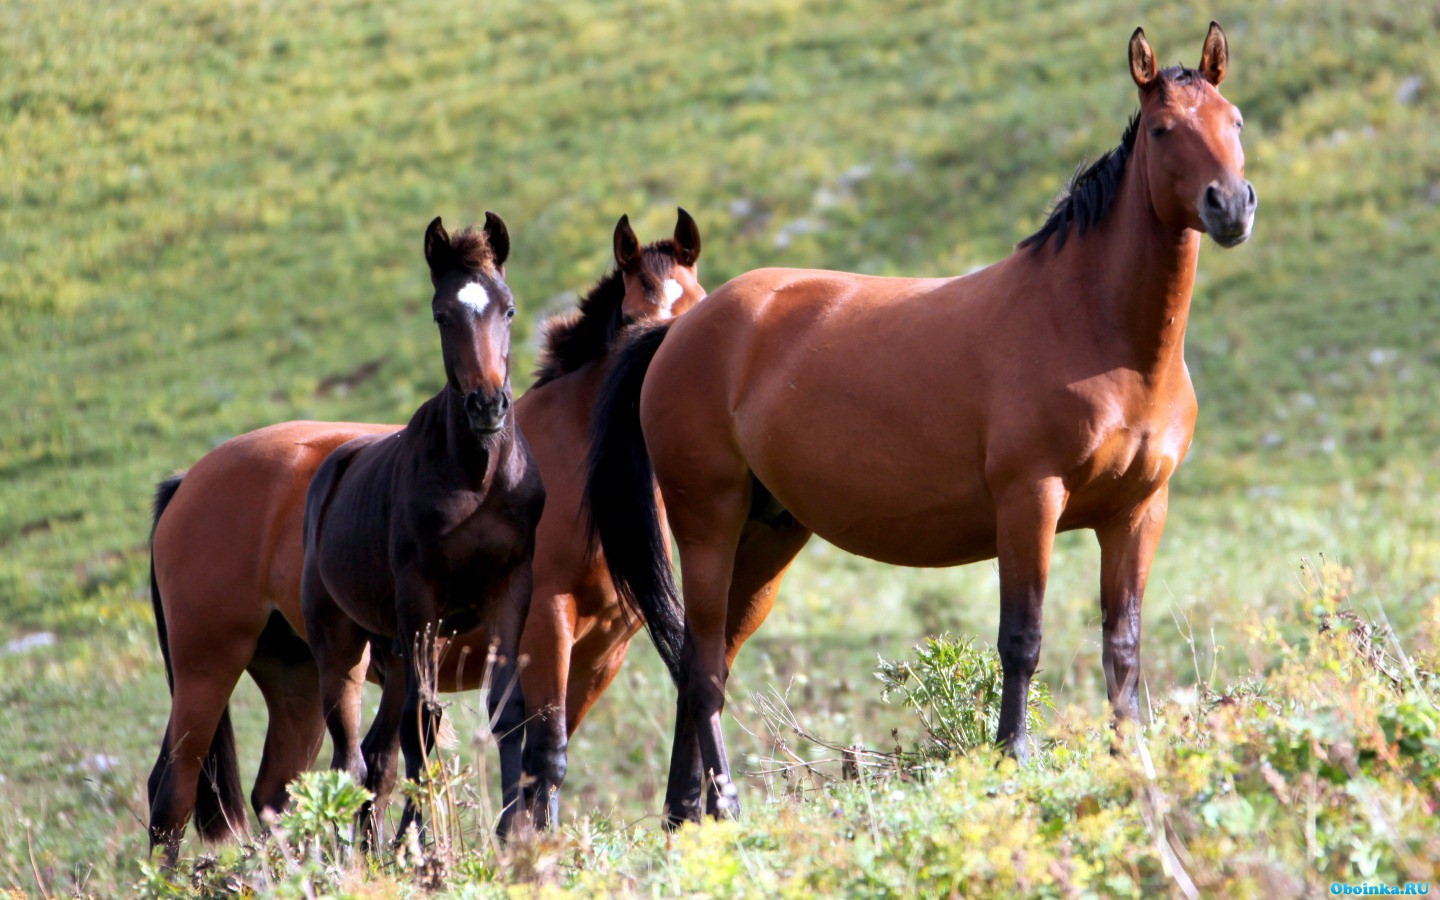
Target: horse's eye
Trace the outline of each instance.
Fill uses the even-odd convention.
[[[433,319],[436,324],[442,327],[446,326],[449,320],[447,315],[440,312],[433,313]]]
[[[1244,127],[1244,123],[1243,120],[1236,120],[1235,124],[1235,128],[1239,131],[1243,131]]]
[[[1150,128],[1149,132],[1150,136],[1154,138],[1160,138],[1169,132],[1170,128],[1163,126],[1158,126]]]
[[[516,310],[513,306],[506,309],[505,317],[508,321],[514,318],[516,314]]]

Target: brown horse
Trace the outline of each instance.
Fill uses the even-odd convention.
[[[261,766],[250,798],[257,813],[283,809],[290,780],[314,763],[324,728],[313,656],[305,642],[300,597],[305,492],[315,471],[335,448],[358,436],[396,432],[400,426],[290,421],[236,437],[203,456],[184,476],[166,480],[157,491],[152,563],[152,599],[173,696],[171,718],[150,783],[151,808],[163,809],[172,832],[194,812],[198,831],[208,841],[245,831],[246,817],[227,705],[238,679],[247,669],[265,698],[269,719]],[[569,736],[616,675],[638,623],[619,608],[602,558],[588,547],[580,515],[586,432],[605,357],[626,323],[662,320],[685,311],[705,296],[696,273],[701,237],[692,217],[680,209],[673,237],[641,248],[626,217],[615,229],[616,267],[585,295],[577,312],[547,324],[539,382],[515,402],[515,417],[540,466],[548,497],[536,539],[535,584],[520,651],[531,659],[520,675],[527,708],[526,769],[536,780],[534,796],[544,798],[537,819],[553,814]],[[449,641],[440,661],[439,688],[446,691],[476,689],[490,637],[482,630]],[[372,788],[382,800],[392,791],[398,743],[379,745],[368,736],[363,749]],[[170,735],[213,735],[208,745],[201,739],[174,745]]]
[[[322,707],[333,744],[332,767],[350,772],[358,784],[369,781],[360,742],[360,714],[372,643],[397,645],[402,664],[386,670],[381,710],[372,727],[374,743],[387,746],[399,734],[408,779],[418,778],[433,747],[442,712],[433,695],[438,637],[472,632],[482,623],[495,646],[489,713],[498,735],[504,811],[499,825],[503,835],[518,807],[522,778],[523,697],[513,685],[518,673],[519,639],[530,604],[535,536],[546,497],[538,467],[511,413],[510,334],[516,308],[501,271],[508,247],[503,222],[488,212],[486,229],[450,237],[437,217],[425,234],[425,255],[435,290],[431,309],[439,330],[447,384],[396,433],[358,437],[332,452],[315,473],[306,496],[301,603],[307,637],[319,671]],[[402,828],[416,819],[416,805],[407,802]],[[403,700],[397,686],[396,674],[403,674]]]
[[[583,515],[584,472],[590,421],[611,348],[630,323],[662,322],[683,314],[706,296],[695,271],[701,248],[699,228],[687,212],[679,208],[673,238],[642,247],[624,216],[613,236],[616,267],[586,295],[577,313],[552,321],[545,330],[543,359],[536,383],[517,403],[519,419],[536,455],[549,497],[537,538],[534,594],[520,649],[530,660],[520,674],[528,709],[539,714],[531,719],[526,738],[526,773],[534,779],[528,803],[538,825],[553,821],[558,812],[558,793],[566,773],[568,738],[617,674],[640,623],[619,604],[603,557],[588,536]]]
[[[1019,758],[1027,754],[1024,709],[1040,648],[1042,604],[1055,532],[1092,528],[1102,550],[1103,661],[1110,701],[1121,720],[1138,717],[1140,613],[1144,582],[1166,518],[1168,481],[1190,446],[1197,406],[1182,349],[1202,233],[1229,248],[1250,236],[1257,198],[1244,176],[1240,112],[1216,90],[1227,70],[1227,44],[1221,29],[1212,23],[1198,69],[1159,69],[1141,29],[1132,34],[1128,54],[1141,105],[1118,147],[1075,178],[1043,227],[1006,259],[965,277],[922,279],[868,277],[838,272],[766,269],[731,280],[685,318],[646,331],[617,354],[597,408],[587,495],[602,546],[623,597],[641,610],[680,687],[666,811],[670,823],[698,818],[704,768],[711,814],[729,809],[728,766],[720,724],[725,684],[738,649],[767,616],[785,568],[813,532],[853,553],[895,564],[931,567],[998,558],[1001,602],[998,648],[1005,677],[997,739]],[[652,496],[652,470],[678,547],[683,586],[683,622]]]

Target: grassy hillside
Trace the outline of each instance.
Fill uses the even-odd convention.
[[[607,266],[613,220],[629,211],[644,239],[663,234],[681,203],[701,222],[707,286],[759,265],[783,264],[922,275],[957,273],[999,257],[1037,225],[1068,171],[1114,144],[1135,101],[1123,50],[1131,28],[1143,23],[1162,61],[1195,63],[1207,20],[1220,19],[1229,33],[1233,64],[1224,92],[1245,111],[1248,172],[1261,196],[1255,238],[1237,251],[1203,250],[1187,353],[1202,405],[1196,444],[1175,485],[1171,524],[1152,578],[1145,644],[1152,693],[1204,676],[1237,677],[1272,663],[1264,647],[1237,640],[1242,623],[1295,607],[1299,559],[1323,554],[1354,569],[1350,603],[1413,634],[1440,587],[1440,419],[1433,410],[1440,355],[1435,313],[1440,275],[1440,69],[1437,9],[1400,1],[1223,3],[1202,13],[1185,4],[820,2],[578,4],[547,2],[146,3],[11,4],[0,16],[0,639],[47,631],[55,646],[0,654],[0,803],[33,827],[5,830],[0,878],[34,886],[27,835],[45,885],[123,885],[142,842],[143,782],[167,706],[143,588],[150,485],[235,433],[291,417],[399,420],[441,384],[419,238],[433,214],[461,224],[492,208],[507,217],[515,245],[509,272],[527,335]],[[733,707],[753,728],[749,691],[791,685],[797,712],[878,746],[895,716],[867,688],[876,649],[893,654],[927,632],[995,633],[994,567],[919,573],[880,568],[817,544],[805,553],[762,637],[741,660]],[[615,807],[626,820],[655,811],[670,700],[647,646],[574,744],[572,810]],[[1062,704],[1099,708],[1097,562],[1089,538],[1062,539],[1048,605],[1044,674]],[[257,702],[241,696],[242,758],[255,764]],[[735,730],[742,756],[765,742]]]

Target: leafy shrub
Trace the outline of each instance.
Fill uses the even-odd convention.
[[[333,858],[338,858],[344,850],[353,845],[356,818],[364,804],[373,798],[371,792],[356,784],[347,772],[336,770],[319,770],[302,773],[290,786],[290,806],[280,818],[278,827],[303,851],[326,852]]]
[[[998,726],[1003,675],[997,652],[968,638],[955,638],[943,633],[916,646],[914,661],[879,661],[876,676],[882,684],[881,696],[887,703],[895,699],[917,714],[925,736],[908,752],[915,762],[945,760],[991,744]],[[1043,727],[1041,710],[1054,708],[1047,685],[1038,680],[1032,684],[1026,716],[1029,733],[1039,735]]]

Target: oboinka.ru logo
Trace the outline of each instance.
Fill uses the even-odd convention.
[[[1402,885],[1398,884],[1389,884],[1369,883],[1353,884],[1337,882],[1333,882],[1330,886],[1330,895],[1350,895],[1423,896],[1429,894],[1430,882],[1408,882]]]

